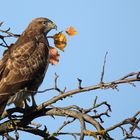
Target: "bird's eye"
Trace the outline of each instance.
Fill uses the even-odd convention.
[[[43,21],[45,22],[42,22],[43,25],[47,25],[47,22]]]

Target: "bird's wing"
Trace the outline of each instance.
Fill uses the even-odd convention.
[[[29,87],[37,86],[35,89],[38,88],[38,85],[41,81],[40,80],[41,77],[43,79],[46,66],[47,64],[48,66],[48,56],[49,54],[46,44],[42,43],[38,43],[34,41],[29,41],[31,42],[28,42],[23,45],[16,47],[13,45],[12,49],[11,49],[5,53],[0,66],[0,95],[1,95],[5,93],[16,92],[26,86]],[[37,79],[36,81],[34,80]]]

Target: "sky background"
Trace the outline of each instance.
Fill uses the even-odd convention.
[[[66,86],[68,90],[77,88],[77,78],[81,78],[83,81],[83,86],[90,86],[99,83],[103,61],[106,51],[108,51],[107,61],[105,73],[105,83],[122,77],[123,75],[140,70],[139,56],[140,48],[140,0],[68,0],[70,1],[62,0],[26,0],[22,1],[16,0],[9,1],[9,0],[0,1],[0,21],[5,21],[3,28],[11,27],[12,32],[20,34],[27,26],[32,19],[38,17],[47,17],[56,23],[58,27],[58,31],[61,31],[65,29],[69,26],[75,27],[79,34],[73,37],[68,37],[68,44],[64,53],[60,52],[61,56],[59,64],[56,66],[50,66],[43,83],[39,90],[52,86],[55,72],[60,76],[59,81],[59,87],[63,88]],[[106,122],[102,125],[106,128],[122,120],[131,116],[140,109],[140,85],[138,82],[136,89],[128,84],[119,86],[119,92],[110,89],[108,90],[99,90],[80,94],[66,99],[55,104],[57,106],[79,105],[86,108],[91,107],[95,96],[98,96],[98,102],[105,101],[111,104],[112,108],[111,118],[104,117]],[[39,118],[37,122],[44,123],[48,126],[48,131],[54,132],[63,122],[59,117],[57,121],[50,117]],[[36,95],[37,105],[51,98],[57,94],[53,92]],[[39,140],[41,137],[25,134],[21,134],[20,140],[30,139]],[[75,132],[80,129],[75,124],[68,128],[64,129],[64,131],[70,130]],[[119,140],[121,139],[120,131],[114,131],[111,136]],[[0,51],[0,55],[2,54],[3,50],[1,47]],[[67,137],[61,137],[61,140],[65,140]],[[10,39],[9,43],[16,41]],[[92,138],[87,138],[85,139],[89,140]],[[53,35],[53,32],[49,33]],[[68,139],[72,139],[70,136]]]

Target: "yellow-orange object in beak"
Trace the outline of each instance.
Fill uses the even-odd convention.
[[[64,34],[61,32],[58,33],[53,36],[54,40],[54,43],[56,47],[62,51],[64,51],[65,48],[67,44],[67,39],[65,35],[66,34]]]

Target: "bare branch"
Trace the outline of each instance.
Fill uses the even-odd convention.
[[[103,83],[104,74],[105,70],[106,59],[108,52],[106,52],[104,59],[104,63],[103,64],[101,76],[100,83]]]
[[[6,29],[8,30],[1,30],[0,28],[0,32],[7,34],[6,36],[3,36],[4,38],[9,37],[15,37],[16,38],[20,36],[19,34],[15,34],[11,32],[9,32],[10,30],[10,28]]]
[[[66,94],[59,94],[59,95],[54,97],[48,101],[45,102],[37,107],[37,109],[39,109],[43,107],[41,106],[46,107],[53,103],[57,102],[57,101],[72,95],[79,93],[90,91],[100,89],[102,89],[103,86],[108,89],[108,88],[112,88],[112,84],[115,85],[117,85],[127,83],[133,82],[140,81],[140,79],[136,79],[138,78],[136,77],[139,72],[137,72],[137,74],[136,72],[134,76],[136,76],[131,78],[128,77],[124,79],[121,79],[107,83],[102,84],[104,85],[100,84],[92,86],[85,87],[81,89],[77,88],[79,89],[72,90],[67,92],[64,93]]]
[[[49,139],[55,136],[59,135],[60,131],[67,125],[75,121],[75,119],[70,120],[72,121],[64,121],[62,125],[62,126],[59,127],[57,131],[50,135],[51,136],[47,139]]]

